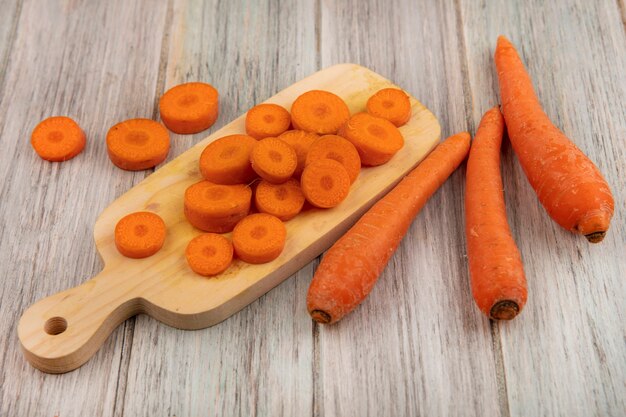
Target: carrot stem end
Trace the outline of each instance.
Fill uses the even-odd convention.
[[[490,313],[490,318],[498,320],[510,320],[514,318],[518,315],[519,311],[519,307],[517,303],[513,301],[509,300],[503,300],[498,302],[491,308]]]
[[[606,231],[598,231],[600,232],[595,232],[585,235],[585,238],[591,243],[597,243],[601,242],[604,238],[606,234]]]
[[[331,316],[327,313],[321,310],[313,310],[310,314],[313,320],[319,323],[323,324],[327,324],[331,322]]]

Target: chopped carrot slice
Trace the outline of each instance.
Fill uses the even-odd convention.
[[[361,166],[361,161],[357,150],[353,144],[344,138],[336,135],[324,135],[310,147],[306,161],[307,165],[316,160],[329,158],[335,160],[343,165],[346,169],[349,175],[351,183],[354,183],[359,174]]]
[[[280,135],[278,139],[282,140],[291,146],[295,150],[297,157],[297,166],[293,176],[299,178],[304,170],[307,155],[311,145],[320,137],[316,133],[308,132],[301,130],[289,130]]]
[[[338,96],[327,91],[319,90],[312,90],[301,95],[292,103],[291,112],[292,123],[295,129],[303,130],[320,134],[335,134],[344,123],[349,119],[350,115],[349,109],[345,102]]]
[[[114,236],[117,249],[123,255],[130,258],[143,258],[151,256],[160,250],[164,244],[166,233],[166,227],[164,222],[161,217],[154,213],[150,212],[136,212],[128,215],[119,220],[115,228]]]
[[[212,182],[219,184],[248,184],[256,175],[250,163],[250,155],[254,146],[258,143],[252,136],[242,135],[230,135],[216,140],[208,145],[201,154],[199,162],[201,172],[204,178]]]
[[[192,82],[181,84],[171,88],[162,96],[159,102],[159,107],[161,118],[166,127],[173,132],[181,134],[190,134],[200,132],[209,128],[214,124],[218,116],[218,104],[219,100],[217,90],[209,84],[198,82]]]
[[[295,150],[288,144],[277,138],[266,138],[259,141],[253,149],[251,153],[251,159],[252,167],[259,176],[268,181],[274,183],[282,183],[288,180],[293,174],[297,166],[297,156]]]
[[[282,184],[273,184],[264,180],[257,185],[255,192],[255,203],[256,207],[260,212],[270,214],[278,218],[283,221],[287,221],[296,216],[302,209],[305,199],[298,180],[291,179]]]
[[[247,134],[257,139],[261,139],[267,137],[275,137],[285,132],[289,127],[291,123],[290,113],[280,105],[272,104],[259,104],[248,111],[245,120],[246,130]]]
[[[263,213],[258,213],[247,216],[237,224],[233,231],[232,238],[235,252],[239,258],[248,263],[254,264],[267,263],[277,258],[283,250],[286,238],[286,229],[284,225],[277,217]]]
[[[148,119],[131,119],[118,123],[109,129],[106,139],[108,154],[112,162],[121,169],[136,171],[151,168],[164,161],[170,149],[170,143],[169,134],[166,128],[159,123]]]
[[[232,262],[233,256],[233,245],[229,240],[220,234],[210,233],[206,233],[193,238],[186,247],[185,254],[186,259],[191,269],[198,274],[204,276],[212,276],[217,275],[223,272],[229,267]]]
[[[385,88],[372,95],[366,104],[367,112],[371,115],[385,119],[392,122],[397,128],[407,123],[411,116],[411,105],[409,97],[403,90],[392,88]]]
[[[320,208],[330,208],[338,205],[345,199],[349,192],[350,188],[350,178],[348,172],[342,164],[332,159],[319,159],[312,162],[305,167],[301,179],[301,187],[307,201],[313,205]]]
[[[246,185],[225,185],[215,184],[208,181],[200,181],[187,188],[184,197],[184,213],[189,222],[198,229],[209,232],[220,233],[230,232],[238,222],[248,214],[250,207],[252,193],[250,187]]]
[[[359,153],[360,158],[363,165],[374,166],[381,165],[389,161],[404,144],[404,140],[399,130],[390,122],[384,119],[373,116],[367,113],[357,113],[341,128],[339,135],[344,137],[348,140],[353,143]]]
[[[86,142],[85,134],[76,122],[68,117],[60,116],[56,116],[45,119],[38,124],[33,131],[31,137],[31,144],[35,151],[42,159],[55,162],[59,162],[71,159],[77,155],[84,149]]]

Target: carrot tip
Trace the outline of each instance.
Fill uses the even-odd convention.
[[[606,231],[597,231],[599,232],[595,232],[585,235],[585,238],[591,243],[597,243],[601,242],[604,238],[606,234]]]
[[[331,322],[331,316],[327,313],[321,310],[313,310],[310,314],[313,320],[319,323],[323,324],[327,324]]]
[[[519,312],[519,307],[517,303],[513,301],[509,300],[503,300],[498,302],[491,308],[490,313],[490,318],[498,320],[510,320],[516,317]]]

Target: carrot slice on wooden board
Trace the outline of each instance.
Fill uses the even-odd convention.
[[[567,230],[584,235],[592,243],[600,242],[607,232],[614,209],[614,200],[609,186],[594,163],[552,123],[543,110],[533,88],[531,80],[514,46],[505,37],[499,36],[497,44],[495,58],[500,88],[503,112],[511,144],[530,183],[542,204],[554,221]]]
[[[470,144],[470,135],[464,132],[449,138],[437,146],[428,156],[391,191],[379,201],[343,236],[327,251],[320,264],[309,287],[307,298],[307,307],[310,314],[315,321],[322,323],[333,323],[345,316],[366,298],[415,217],[430,197],[456,169],[466,157]]]
[[[324,135],[312,145],[307,156],[306,165],[316,160],[323,159],[330,159],[335,160],[343,165],[346,169],[349,175],[352,184],[358,177],[361,167],[361,161],[357,150],[353,144],[341,136],[335,135]]]
[[[286,109],[279,105],[273,104],[259,104],[248,111],[245,118],[246,133],[256,139],[261,139],[267,137],[276,137],[288,130],[291,123],[291,118],[289,113]]]
[[[204,178],[214,183],[221,184],[246,184],[253,180],[256,176],[250,162],[250,157],[252,150],[257,143],[255,139],[250,136],[244,135],[230,135],[216,140],[208,145],[203,151],[199,159],[200,170]]]
[[[293,103],[291,109],[291,120],[295,129],[303,130],[320,134],[335,134],[343,124],[347,121],[350,116],[349,108],[343,100],[338,96],[327,91],[319,90],[311,90],[299,96]]]
[[[338,134],[351,142],[357,149],[363,165],[372,166],[376,166],[381,165],[389,161],[404,144],[404,140],[399,130],[390,122],[384,119],[373,116],[367,113],[357,113],[351,117],[345,125],[340,130]]]
[[[526,280],[520,254],[511,234],[507,220],[500,166],[500,151],[504,127],[504,122],[498,106],[485,113],[480,123],[471,147],[467,164],[465,199],[465,224],[472,292],[477,305],[482,312],[492,319],[510,320],[520,313],[526,302],[527,296]]]
[[[277,258],[282,252],[284,248],[286,237],[286,229],[283,223],[277,217],[264,213],[258,213],[247,216],[238,223],[233,231],[232,237],[234,249],[237,256],[242,260],[248,263],[255,264],[267,263]]]
[[[257,185],[254,195],[256,208],[261,212],[272,215],[278,218],[282,221],[287,221],[293,218],[301,211],[305,201],[304,195],[298,181],[294,179],[291,179],[282,184],[273,184],[264,180]]]
[[[347,196],[349,192],[351,183],[349,174],[342,164],[332,159],[319,159],[312,162],[305,167],[301,179],[301,187],[307,201],[317,208],[330,208],[339,205]]]
[[[79,154],[84,149],[86,142],[85,134],[76,122],[68,117],[60,116],[54,116],[43,120],[34,129],[31,136],[31,144],[33,148],[40,157],[45,160],[55,162],[59,162],[71,159]]]
[[[293,176],[299,178],[304,170],[307,155],[311,145],[320,137],[316,133],[308,132],[301,130],[289,130],[280,135],[278,138],[291,146],[295,150],[297,157],[297,166]]]
[[[215,184],[208,181],[200,181],[187,188],[184,197],[184,213],[189,222],[198,229],[209,232],[220,233],[230,232],[238,222],[248,214],[250,207],[252,193],[250,187],[246,185],[225,185]]]
[[[118,250],[122,255],[131,258],[143,258],[151,256],[160,250],[164,243],[166,235],[166,227],[164,222],[161,217],[154,213],[150,212],[136,212],[128,215],[119,220],[115,228],[114,235],[115,243]]]
[[[181,84],[171,88],[162,96],[159,102],[159,107],[161,118],[166,127],[173,132],[180,134],[188,134],[197,133],[207,129],[214,124],[218,116],[219,99],[217,90],[209,84],[198,82],[191,82],[189,83]]]
[[[193,238],[186,247],[185,254],[186,259],[191,269],[198,274],[204,276],[214,276],[223,272],[229,267],[232,262],[233,256],[233,245],[227,238],[219,234],[211,233],[206,233]]]
[[[407,123],[411,116],[411,106],[409,97],[403,90],[392,88],[385,88],[372,95],[366,104],[367,112],[371,115],[385,119],[392,122],[397,128]]]
[[[253,170],[262,178],[273,183],[282,183],[288,180],[293,174],[297,166],[297,156],[295,150],[285,142],[277,138],[266,138],[257,142],[252,150],[250,158]]]
[[[106,139],[108,154],[112,162],[117,166],[122,169],[134,171],[143,170],[154,167],[165,160],[170,148],[170,140],[168,131],[164,126],[157,122],[147,119],[131,119],[119,123],[110,128],[107,134]]]

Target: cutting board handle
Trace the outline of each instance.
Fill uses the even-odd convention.
[[[95,353],[110,334],[120,323],[141,311],[142,307],[141,299],[123,284],[125,277],[118,272],[112,273],[105,269],[96,276],[77,287],[61,292],[36,302],[25,311],[20,320],[18,327],[18,334],[26,359],[35,367],[47,373],[62,373],[76,368],[83,364]]]

